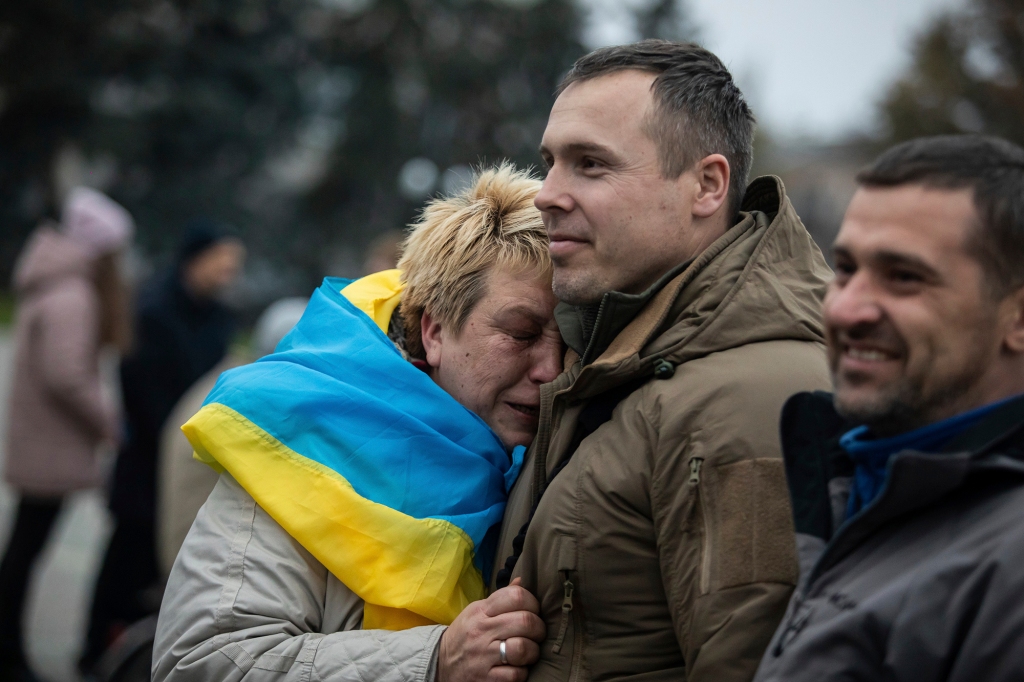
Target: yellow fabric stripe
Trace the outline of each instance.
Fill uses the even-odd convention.
[[[369,316],[386,335],[390,320],[395,309],[399,304],[404,286],[400,279],[401,270],[393,269],[376,273],[357,280],[348,285],[340,292],[357,308]]]
[[[435,625],[436,622],[405,609],[390,608],[365,602],[364,607],[362,629],[368,630],[373,629],[402,630],[425,625]]]
[[[279,524],[333,574],[366,602],[364,627],[402,629],[426,623],[448,624],[471,602],[486,596],[481,574],[472,563],[473,541],[456,525],[440,519],[417,519],[361,497],[339,473],[296,453],[228,406],[215,403],[206,405],[182,427],[200,461],[218,464],[229,472]]]

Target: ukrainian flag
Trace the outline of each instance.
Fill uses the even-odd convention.
[[[486,596],[482,575],[488,572],[496,529],[502,518],[507,494],[522,463],[523,447],[516,448],[511,458],[494,432],[403,357],[386,335],[387,325],[401,297],[400,271],[391,270],[352,282],[330,278],[314,294],[301,320],[270,357],[223,373],[199,412],[182,427],[200,460],[230,473],[291,536],[365,602],[363,628],[401,629],[429,623],[449,624],[468,603]]]

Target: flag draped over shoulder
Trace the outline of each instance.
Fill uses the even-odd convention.
[[[229,472],[284,529],[365,602],[364,628],[400,629],[430,623],[448,624],[468,603],[486,595],[482,577],[489,551],[479,551],[489,530],[502,519],[507,494],[522,462],[523,447],[516,448],[511,459],[493,430],[434,383],[428,376],[405,359],[384,332],[402,294],[398,270],[391,270],[352,282],[330,278],[315,292],[301,320],[273,354],[223,374],[198,413],[182,427],[200,460]]]

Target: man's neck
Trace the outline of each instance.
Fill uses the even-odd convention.
[[[555,314],[565,342],[581,356],[583,364],[588,364],[601,355],[618,335],[665,285],[681,273],[693,260],[689,260],[674,267],[667,272],[645,291],[639,294],[627,294],[613,291],[605,293],[599,303],[575,306],[561,303],[556,307]]]

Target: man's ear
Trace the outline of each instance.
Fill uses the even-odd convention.
[[[434,318],[428,312],[424,311],[421,316],[420,327],[421,325],[421,340],[424,350],[427,364],[432,368],[437,368],[441,364],[443,336],[441,324]]]
[[[1024,356],[1024,286],[1009,295],[1004,302],[1007,317],[1009,322],[1004,340],[1004,344],[1010,352]]]
[[[699,186],[692,209],[694,215],[701,218],[709,218],[715,213],[727,202],[731,175],[730,167],[727,159],[721,154],[712,154],[698,161],[696,168],[696,176]]]

